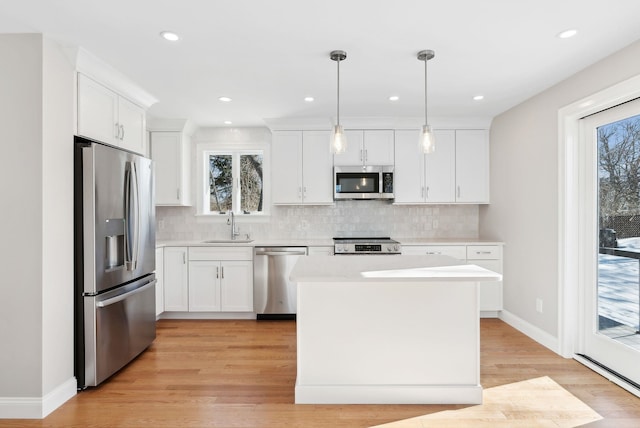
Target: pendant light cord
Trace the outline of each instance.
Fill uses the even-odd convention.
[[[340,126],[340,64],[341,60],[339,59],[335,62],[337,62],[337,125]]]
[[[424,64],[425,62],[425,125],[428,125],[427,103],[427,67],[428,59],[425,59]]]

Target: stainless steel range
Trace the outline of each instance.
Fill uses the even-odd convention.
[[[401,254],[401,245],[399,242],[387,237],[334,237],[334,255],[341,255],[366,254]]]

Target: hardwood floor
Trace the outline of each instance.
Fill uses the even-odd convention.
[[[420,405],[293,405],[296,372],[295,337],[295,321],[262,321],[160,320],[158,324],[158,337],[152,346],[137,359],[98,388],[81,392],[43,420],[0,420],[0,427],[322,427],[366,427],[467,406]],[[489,388],[544,376],[549,377],[605,418],[588,426],[593,427],[640,427],[640,400],[575,361],[562,358],[497,319],[483,319],[481,323],[481,375],[483,388]]]

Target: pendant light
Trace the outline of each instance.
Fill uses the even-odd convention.
[[[424,61],[425,65],[425,123],[422,128],[419,142],[421,150],[425,153],[433,153],[435,150],[435,140],[433,132],[430,125],[428,124],[427,105],[427,63],[429,60],[434,58],[435,54],[433,50],[423,50],[417,53],[417,57],[420,61]]]
[[[331,140],[330,147],[331,152],[335,154],[340,154],[345,152],[347,148],[347,141],[342,127],[340,124],[340,61],[345,60],[347,55],[346,52],[339,50],[335,50],[330,53],[330,59],[337,62],[337,122],[334,128]]]

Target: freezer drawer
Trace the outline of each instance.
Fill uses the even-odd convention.
[[[155,308],[155,275],[150,275],[141,281],[128,285],[98,296],[84,297],[85,338],[84,349],[84,383],[79,382],[79,386],[96,386],[123,367],[148,347],[154,341],[156,334],[155,325],[156,321]]]

